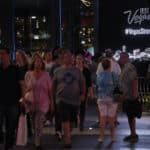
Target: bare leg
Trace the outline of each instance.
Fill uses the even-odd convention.
[[[136,121],[134,117],[129,117],[128,120],[129,125],[130,129],[131,135],[134,135],[132,136],[136,135]]]
[[[70,126],[70,122],[68,121],[64,122],[63,121],[62,125],[64,132],[64,138],[65,144],[71,144],[71,134],[70,130],[71,132]]]
[[[110,126],[111,136],[112,142],[116,141],[115,140],[115,117],[108,117],[108,121]]]
[[[107,120],[106,116],[100,116],[100,139],[103,139],[104,138],[104,134],[106,125],[106,118]]]

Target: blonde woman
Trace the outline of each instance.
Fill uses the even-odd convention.
[[[41,142],[40,142],[42,134],[43,124],[45,120],[45,117],[48,111],[53,111],[54,108],[53,103],[52,90],[51,85],[52,87],[52,81],[49,75],[45,70],[45,66],[43,61],[41,57],[39,56],[34,59],[32,66],[32,71],[27,72],[25,76],[25,79],[27,87],[28,90],[32,90],[33,94],[33,100],[32,109],[34,116],[33,126],[35,127],[35,145],[37,149],[40,149],[41,145]]]

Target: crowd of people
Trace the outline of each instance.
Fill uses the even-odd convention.
[[[34,135],[34,144],[36,149],[41,149],[41,145],[42,131],[46,120],[52,121],[54,118],[55,131],[60,141],[63,137],[65,148],[71,148],[71,133],[74,127],[78,125],[81,132],[84,130],[84,126],[86,111],[86,106],[88,97],[93,98],[97,98],[97,102],[100,124],[100,129],[98,141],[103,143],[104,139],[104,134],[106,123],[109,123],[111,134],[111,141],[116,142],[115,133],[115,127],[117,120],[117,114],[120,103],[122,103],[123,111],[127,114],[129,126],[131,133],[130,135],[124,138],[124,141],[137,142],[138,140],[138,136],[136,132],[136,112],[132,109],[138,100],[138,78],[136,69],[130,61],[127,52],[121,52],[119,62],[116,62],[113,58],[113,53],[110,48],[105,51],[106,55],[96,66],[97,72],[95,68],[95,63],[85,57],[87,56],[80,53],[76,55],[71,54],[70,50],[59,48],[54,50],[50,50],[40,53],[29,54],[21,50],[16,50],[16,62],[12,64],[11,57],[11,50],[5,47],[1,47],[0,50],[0,107],[0,144],[4,144],[5,150],[11,150],[16,141],[16,137],[20,114],[27,115],[28,136]],[[124,99],[120,102],[115,102],[113,92],[117,85],[123,92],[120,99]],[[3,127],[7,129],[4,137]],[[96,88],[96,95],[94,92]],[[5,136],[5,142],[3,141]]]

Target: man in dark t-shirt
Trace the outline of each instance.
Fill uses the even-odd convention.
[[[55,70],[53,80],[53,85],[55,101],[56,104],[59,105],[59,109],[58,111],[60,112],[61,116],[62,127],[64,132],[64,136],[65,148],[71,148],[71,132],[73,128],[74,123],[77,117],[78,112],[80,104],[80,102],[84,100],[85,92],[85,80],[82,73],[81,73],[79,69],[74,66],[73,65],[72,55],[69,50],[67,52],[67,49],[63,56],[63,65]]]
[[[0,128],[2,128],[4,122],[3,121],[5,120],[6,135],[5,138],[5,149],[9,149],[13,148],[13,145],[15,141],[15,130],[17,126],[18,114],[19,111],[18,110],[19,99],[21,96],[21,92],[20,88],[21,88],[19,83],[20,79],[17,67],[11,64],[10,57],[10,50],[7,48],[0,48],[0,58],[1,62],[0,77]],[[4,137],[2,133],[0,133],[0,142],[2,145],[4,141],[3,138]]]

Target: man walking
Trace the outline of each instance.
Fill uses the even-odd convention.
[[[19,76],[18,70],[17,70],[16,66],[15,66],[11,64],[10,55],[10,51],[8,48],[2,47],[4,48],[0,48],[0,58],[1,62],[0,75],[0,126],[1,130],[3,125],[4,125],[5,122],[6,135],[5,136],[5,150],[11,150],[15,141],[15,132],[17,125],[18,118],[18,114],[19,110],[18,109],[19,99],[21,96],[21,90],[19,82],[20,81]],[[0,135],[0,144],[4,144],[4,138],[3,131]]]
[[[130,135],[125,137],[123,141],[136,142],[138,141],[138,136],[136,132],[136,116],[137,110],[135,109],[137,104],[138,96],[138,81],[136,69],[130,62],[128,53],[122,52],[120,55],[120,62],[123,67],[121,73],[120,77],[120,81],[124,96],[123,109],[123,111],[127,114],[129,126],[130,128]]]

